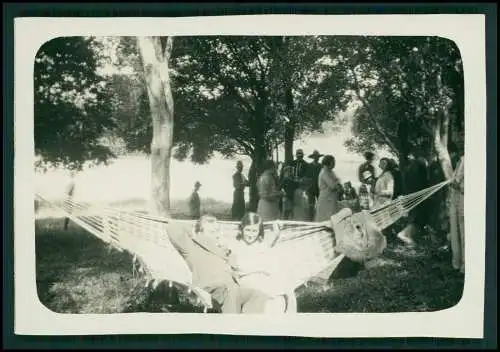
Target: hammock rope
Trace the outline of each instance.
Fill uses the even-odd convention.
[[[173,223],[191,230],[194,220],[185,220],[165,218],[134,211],[127,211],[105,206],[93,206],[67,198],[60,208],[41,195],[37,193],[37,198],[64,212],[66,216],[84,229],[120,251],[129,251],[133,256],[133,275],[139,272],[137,266],[146,268],[152,280],[158,282],[164,280],[176,282],[185,286],[189,292],[194,292],[206,310],[212,307],[211,297],[207,292],[192,285],[192,274],[187,264],[170,242],[166,229],[167,224]],[[323,273],[325,269],[339,262],[344,255],[334,255],[335,244],[332,234],[332,230],[319,223],[277,220],[264,223],[265,231],[269,230],[278,233],[272,249],[276,267],[280,269],[280,275],[284,276],[292,292],[301,285],[307,285],[308,280]],[[414,193],[402,196],[369,212],[379,230],[389,227],[438,191],[453,181],[453,178]],[[234,239],[238,231],[239,222],[230,221],[219,221],[224,238]]]

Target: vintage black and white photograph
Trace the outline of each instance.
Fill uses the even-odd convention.
[[[33,59],[34,221],[36,292],[41,305],[58,314],[177,313],[264,315],[315,313],[425,313],[449,310],[461,302],[470,271],[465,248],[476,234],[465,232],[464,192],[466,143],[466,91],[463,53],[455,41],[440,35],[249,34],[245,35],[93,35],[56,36],[42,43]]]

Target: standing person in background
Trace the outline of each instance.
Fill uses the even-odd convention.
[[[310,188],[310,178],[302,178],[299,182],[299,187],[295,191],[294,195],[293,208],[293,220],[298,221],[311,221],[310,214],[310,210],[309,197],[308,192]]]
[[[366,184],[362,184],[360,187],[359,192],[359,200],[360,206],[362,210],[367,210],[371,209],[372,205],[372,200]]]
[[[374,168],[373,162],[375,157],[374,153],[370,151],[366,151],[364,154],[365,162],[360,165],[358,169],[358,175],[359,181],[363,184],[368,184],[366,185],[372,186],[372,184],[368,183],[375,179],[375,166]]]
[[[71,204],[75,189],[75,178],[76,172],[71,170],[70,175],[70,180],[67,186],[65,191],[66,195],[66,200],[71,206]],[[68,229],[69,225],[70,218],[66,217],[64,221],[64,228],[65,232]],[[69,208],[72,209],[72,208],[73,207]]]
[[[236,166],[236,171],[232,176],[234,192],[233,190],[232,218],[234,220],[241,220],[246,210],[244,190],[249,184],[247,178],[242,174],[243,168],[243,164],[241,161],[237,161]]]
[[[449,230],[447,201],[448,193],[448,188],[442,188],[431,197],[428,199],[429,211],[432,215],[429,220],[429,224],[436,234],[436,240],[444,241]],[[446,180],[444,172],[436,155],[434,155],[429,166],[429,184],[434,185],[442,182]]]
[[[327,155],[323,157],[321,164],[323,166],[319,176],[318,183],[319,193],[316,212],[315,221],[319,222],[328,220],[333,215],[338,212],[338,193],[342,191],[342,184],[333,171],[335,164],[335,158],[331,155]]]
[[[298,182],[301,178],[306,177],[308,177],[309,168],[309,164],[303,159],[304,157],[304,153],[302,149],[297,149],[296,152],[296,159],[289,164],[293,167],[294,171],[294,179]]]
[[[192,219],[199,219],[201,215],[201,203],[200,198],[198,192],[202,184],[198,181],[196,181],[194,187],[194,189],[190,197],[189,202],[190,211],[190,215]]]
[[[391,171],[393,175],[394,179],[394,190],[393,199],[397,198],[398,197],[403,194],[403,184],[401,171],[397,162],[395,159],[389,159],[389,162],[391,166]]]
[[[310,165],[305,161],[303,160],[304,154],[303,149],[296,149],[296,159],[290,162],[287,162],[282,169],[280,175],[279,173],[279,177],[280,183],[284,178],[284,171],[286,166],[292,167],[292,178],[294,182],[293,189],[290,189],[290,193],[291,199],[293,199],[293,195],[298,186],[298,183],[301,178],[307,176],[309,171],[308,166]]]
[[[349,181],[348,181],[344,183],[344,199],[347,200],[354,200],[358,198],[357,195],[356,190],[352,187],[352,183]]]
[[[393,197],[394,193],[394,178],[391,171],[391,164],[387,158],[381,158],[380,161],[379,166],[382,171],[382,173],[376,181],[374,189],[374,208],[378,208],[391,201]]]
[[[293,178],[293,167],[288,165],[283,167],[282,173],[282,177],[280,181],[280,189],[283,190],[283,193],[281,205],[282,209],[281,208],[282,219],[288,220],[292,218],[293,208],[294,193],[297,186],[297,182]]]
[[[276,171],[274,162],[271,160],[266,160],[263,165],[263,172],[259,178],[257,185],[259,197],[257,212],[259,214],[263,221],[270,221],[279,219],[280,214],[279,209],[279,202],[283,194],[277,187],[276,178]]]
[[[322,166],[319,160],[323,155],[316,150],[314,150],[312,154],[308,157],[314,160],[309,164],[309,177],[311,181],[309,191],[308,191],[310,210],[310,216],[309,214],[310,219],[314,219],[315,215],[315,208],[317,200],[319,193],[318,182],[320,171],[321,173]]]
[[[450,238],[452,254],[452,264],[454,269],[459,270],[463,275],[465,272],[465,263],[464,230],[464,157],[461,155],[457,166],[453,165],[456,169],[456,174],[454,182],[450,186]]]

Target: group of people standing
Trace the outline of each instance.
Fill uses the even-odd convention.
[[[358,167],[358,177],[361,184],[357,193],[350,181],[343,183],[334,171],[336,161],[334,155],[323,155],[316,150],[308,156],[313,161],[309,162],[304,160],[304,153],[302,149],[297,149],[294,160],[286,164],[278,171],[277,166],[272,160],[266,160],[261,167],[262,171],[257,180],[258,202],[256,211],[263,221],[270,221],[280,219],[302,221],[325,221],[344,207],[348,207],[355,211],[372,209],[381,207],[402,195],[414,193],[445,180],[439,161],[435,158],[428,162],[425,158],[411,155],[405,160],[405,167],[401,168],[395,159],[383,157],[378,159],[379,175],[374,164],[376,157],[375,153],[368,151],[364,153],[365,162]],[[424,203],[410,212],[407,223],[414,227],[414,232],[430,228],[445,235],[450,233],[452,238],[458,237],[452,233],[463,234],[463,210],[458,217],[460,221],[448,218],[450,205],[446,193],[455,191],[443,189]],[[245,199],[245,189],[250,183],[243,173],[243,164],[239,160],[236,165],[236,171],[232,177],[234,190],[233,195],[232,216],[233,220],[241,220],[247,210]],[[197,183],[192,198],[193,209],[192,218],[200,218],[198,190],[201,184]],[[453,169],[457,166],[458,157],[463,154],[452,152]]]
[[[341,201],[351,201],[350,207],[359,210],[381,206],[402,193],[401,174],[397,164],[393,159],[381,158],[379,165],[382,172],[377,178],[373,163],[375,156],[371,151],[364,154],[366,160],[359,168],[358,174],[361,185],[357,193],[350,181],[343,183],[334,171],[336,160],[333,155],[323,155],[316,150],[308,156],[312,161],[308,163],[304,159],[304,153],[302,149],[297,149],[294,160],[283,165],[279,173],[273,160],[264,161],[262,172],[258,179],[257,184],[259,199],[257,212],[266,222],[278,219],[302,221],[325,221],[347,204]],[[236,172],[233,176],[233,184],[234,190],[233,199],[232,216],[235,221],[241,218],[245,212],[244,190],[249,184],[247,178],[242,174],[243,164],[238,162]]]
[[[257,187],[259,199],[257,208],[257,212],[265,222],[280,219],[303,221],[324,221],[330,219],[330,216],[338,211],[339,194],[343,192],[344,187],[334,172],[335,158],[331,155],[323,155],[316,150],[308,157],[313,161],[309,163],[304,160],[304,153],[302,149],[298,149],[295,154],[296,158],[283,166],[279,172],[273,160],[266,160],[262,166],[262,172],[257,181]],[[245,210],[244,188],[248,185],[248,181],[242,173],[242,163],[238,162],[236,172],[233,176],[233,184],[234,188],[232,214],[234,220],[240,219]],[[322,156],[322,161],[318,162]]]

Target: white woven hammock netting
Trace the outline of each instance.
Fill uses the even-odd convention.
[[[332,225],[333,231],[322,223],[287,221],[278,220],[264,223],[264,233],[271,231],[277,234],[267,265],[274,267],[274,275],[279,276],[280,281],[285,282],[284,291],[291,291],[304,284],[313,277],[328,275],[344,256],[358,262],[364,262],[379,256],[385,248],[386,241],[382,231],[407,215],[407,213],[452,181],[451,179],[411,194],[400,197],[376,209],[354,213],[346,207],[332,217]],[[197,294],[205,306],[211,306],[209,295],[199,288],[193,287],[191,273],[186,263],[170,242],[165,227],[167,223],[191,229],[195,221],[171,219],[156,217],[133,211],[127,211],[106,207],[98,207],[74,201],[68,197],[60,209],[74,222],[95,236],[119,250],[130,252],[134,258],[134,267],[138,263],[147,268],[148,275],[154,280],[159,281],[166,280],[184,285]],[[237,236],[239,222],[219,221],[223,237],[230,243]],[[44,201],[56,206],[41,195],[37,193],[37,201]]]

